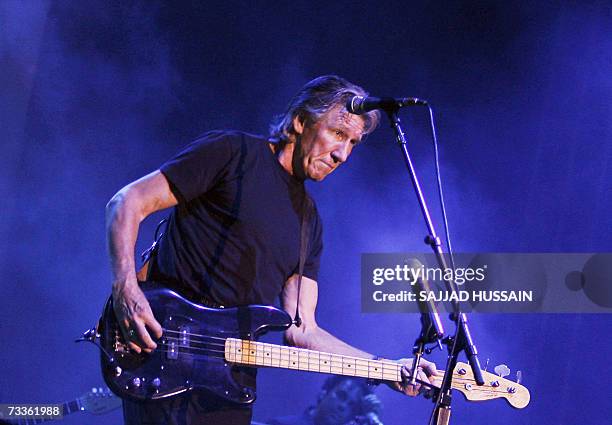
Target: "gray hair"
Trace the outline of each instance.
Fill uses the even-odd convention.
[[[344,106],[349,99],[354,96],[368,96],[367,92],[362,88],[336,75],[324,75],[316,78],[307,83],[290,101],[284,114],[275,117],[269,128],[271,140],[286,142],[290,135],[296,134],[293,123],[295,117],[299,117],[305,121],[315,122],[323,115],[338,105]],[[364,135],[371,133],[377,126],[380,120],[380,114],[377,110],[360,115],[364,122]]]

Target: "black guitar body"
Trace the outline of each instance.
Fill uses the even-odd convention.
[[[253,340],[269,330],[284,330],[290,326],[292,318],[285,312],[273,307],[256,305],[221,309],[207,308],[189,301],[173,291],[152,283],[144,283],[142,288],[151,306],[155,317],[164,330],[162,338],[157,341],[158,348],[150,354],[138,354],[128,349],[117,323],[112,304],[112,297],[106,303],[99,329],[101,345],[107,353],[101,353],[102,372],[108,387],[120,397],[138,401],[161,399],[182,393],[196,388],[206,390],[229,401],[242,404],[252,403],[256,397],[254,387],[244,384],[248,369],[224,361],[224,346],[226,337]]]

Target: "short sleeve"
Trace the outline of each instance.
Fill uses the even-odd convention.
[[[308,255],[304,265],[303,275],[313,280],[318,281],[318,276],[320,265],[320,259],[323,251],[322,232],[323,232],[321,219],[315,205],[315,214],[313,214],[313,219],[309,244]]]
[[[172,192],[180,202],[188,202],[207,192],[227,175],[233,156],[233,143],[239,136],[224,132],[208,132],[187,146],[175,156],[161,166],[160,170],[169,182]]]

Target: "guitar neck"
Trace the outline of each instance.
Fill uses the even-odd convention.
[[[271,367],[364,378],[380,381],[402,382],[401,372],[402,364],[389,360],[375,360],[341,355],[306,349],[283,346],[247,340],[228,338],[225,343],[225,361],[250,366]],[[530,393],[525,387],[485,371],[481,371],[486,381],[484,386],[477,386],[469,364],[458,362],[452,374],[451,388],[462,392],[468,400],[486,400],[504,397],[513,407],[520,408],[527,406],[530,400]],[[439,388],[445,376],[445,372],[439,371],[430,385]]]
[[[225,344],[225,359],[229,362],[252,366],[271,367],[364,378],[377,380],[398,382],[402,380],[401,375],[402,364],[389,360],[374,360],[335,354],[313,350],[297,348],[240,339],[228,338]]]

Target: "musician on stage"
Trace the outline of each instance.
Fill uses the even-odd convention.
[[[285,112],[272,124],[269,136],[263,137],[236,131],[216,131],[205,134],[153,172],[122,188],[107,204],[107,232],[112,272],[112,295],[116,317],[130,348],[137,352],[154,350],[162,332],[139,285],[135,270],[134,249],[140,222],[156,211],[173,207],[165,232],[147,265],[146,279],[162,283],[192,301],[212,307],[273,303],[280,296],[282,306],[293,318],[298,302],[298,271],[302,217],[308,211],[308,243],[299,298],[300,327],[292,325],[285,333],[286,343],[298,347],[370,359],[374,356],[351,346],[322,329],[315,320],[319,263],[322,251],[322,224],[314,204],[309,204],[304,184],[306,180],[322,181],[349,158],[353,150],[378,125],[379,115],[376,111],[361,115],[349,114],[345,108],[346,101],[355,95],[366,96],[364,89],[336,76],[322,76],[307,83],[290,102]],[[124,402],[125,424],[249,424],[252,408],[231,405],[208,394],[192,392],[169,400],[144,403]],[[434,364],[423,360],[417,377],[425,381],[437,373]],[[393,388],[408,395],[416,395],[420,387],[398,382]],[[254,372],[240,378],[254,384]],[[404,358],[405,367],[401,372],[407,376],[410,362]]]

